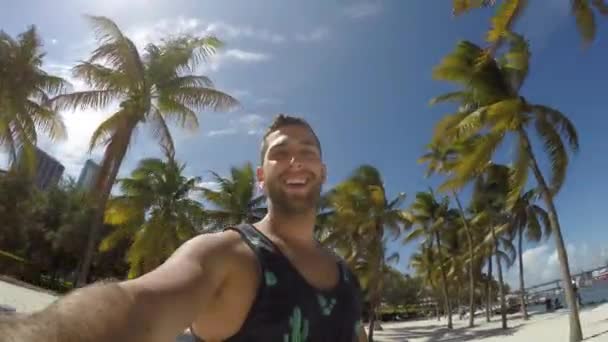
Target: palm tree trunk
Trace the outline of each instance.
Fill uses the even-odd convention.
[[[92,261],[96,251],[100,233],[103,223],[106,204],[115,180],[128,147],[128,138],[122,145],[118,139],[107,145],[101,169],[98,175],[97,183],[98,187],[92,188],[95,192],[100,191],[96,194],[95,209],[87,241],[87,244],[76,286],[81,287],[86,285]]]
[[[457,204],[465,229],[466,236],[467,238],[469,258],[469,266],[468,270],[469,276],[469,322],[468,326],[473,328],[474,324],[474,316],[475,308],[474,299],[475,293],[474,270],[474,249],[472,235],[468,222],[466,219],[460,200],[455,191],[452,192],[453,196]]]
[[[520,296],[522,315],[524,320],[529,320],[525,299],[525,288],[524,279],[522,249],[523,232],[523,228],[520,228],[518,239],[518,255],[519,263],[520,285]]]
[[[452,310],[449,295],[448,289],[447,278],[445,270],[443,263],[443,259],[441,256],[441,244],[439,234],[435,232],[435,237],[439,254],[440,271],[442,279],[442,287],[443,295],[445,302],[445,306],[448,322],[447,326],[449,330],[453,328],[452,319]]]
[[[492,227],[491,230],[494,242],[494,248],[498,273],[499,289],[500,303],[502,326],[503,329],[507,329],[507,325],[506,308],[505,296],[503,282],[502,268],[498,251],[498,241],[496,236],[494,227]]]
[[[558,256],[566,300],[569,310],[570,337],[569,342],[579,342],[583,338],[577,302],[571,282],[572,277],[570,272],[568,258],[556,209],[553,200],[552,195],[539,167],[531,146],[528,136],[524,129],[520,128],[518,132],[520,139],[524,140],[526,149],[531,161],[531,166],[546,206],[548,210],[548,214],[551,228],[556,240],[556,248]]]
[[[486,318],[487,322],[491,322],[492,310],[493,303],[492,290],[492,254],[488,259],[488,277],[486,285],[487,292],[486,290],[487,297],[486,300]]]

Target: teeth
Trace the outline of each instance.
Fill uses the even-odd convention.
[[[288,179],[286,183],[290,185],[302,185],[306,183],[305,179]]]

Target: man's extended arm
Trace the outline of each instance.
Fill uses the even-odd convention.
[[[175,252],[173,256],[157,269],[139,278],[119,283],[97,284],[74,291],[41,311],[30,315],[0,320],[0,335],[3,341],[15,342],[40,340],[68,342],[85,341],[127,341],[131,342],[146,341],[170,341],[194,320],[199,309],[207,303],[223,279],[222,268],[217,266],[218,258],[210,257],[223,248],[221,235],[196,238],[186,243]]]

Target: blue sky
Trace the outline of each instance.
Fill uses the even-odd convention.
[[[227,46],[202,70],[214,80],[217,87],[233,94],[241,100],[244,108],[232,113],[201,113],[199,131],[173,130],[179,159],[188,164],[187,173],[208,177],[207,169],[225,173],[231,165],[240,165],[249,159],[256,164],[261,132],[275,113],[284,112],[304,116],[315,127],[322,142],[329,171],[329,186],[338,183],[360,164],[369,163],[379,168],[391,195],[405,191],[410,198],[441,180],[423,178],[424,166],[415,163],[429,139],[435,120],[454,109],[448,106],[429,107],[428,99],[452,88],[431,79],[431,68],[463,38],[481,44],[491,11],[479,11],[453,19],[448,1],[350,0],[268,0],[262,1],[126,0],[87,1],[69,0],[43,1],[25,0],[4,5],[0,15],[0,27],[12,35],[22,31],[30,24],[37,25],[45,40],[47,53],[46,69],[67,77],[74,62],[87,56],[93,46],[91,30],[81,14],[108,15],[140,46],[164,35],[182,32],[216,34]],[[528,100],[558,108],[571,117],[580,134],[581,150],[572,160],[567,182],[557,200],[562,225],[574,268],[589,267],[608,259],[608,232],[602,213],[608,186],[602,176],[608,165],[602,149],[608,147],[603,133],[608,130],[604,81],[608,75],[605,63],[608,52],[606,23],[600,19],[597,42],[588,49],[582,49],[569,8],[568,0],[534,1],[516,28],[531,40],[533,56],[530,76],[523,90]],[[67,173],[77,177],[85,160],[88,138],[95,127],[110,111],[64,113],[69,139],[59,143],[42,142],[42,147],[59,158],[66,166]],[[558,276],[552,239],[549,245],[531,246],[525,256],[531,265],[528,273],[531,282],[551,279]],[[160,149],[144,128],[139,132],[120,173],[128,173],[141,157],[160,156]],[[390,248],[401,251],[400,267],[403,272],[414,246],[392,244]],[[99,159],[102,151],[94,151],[92,158]],[[77,90],[83,85],[75,80]]]

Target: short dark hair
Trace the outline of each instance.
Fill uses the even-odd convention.
[[[261,147],[261,153],[260,157],[261,164],[263,164],[265,155],[268,149],[267,137],[272,133],[278,130],[283,127],[290,126],[299,126],[304,127],[309,130],[312,134],[315,140],[315,141],[320,153],[321,151],[321,146],[320,141],[318,137],[313,129],[307,121],[301,118],[287,115],[288,114],[278,114],[274,119],[267,129],[263,137]]]

